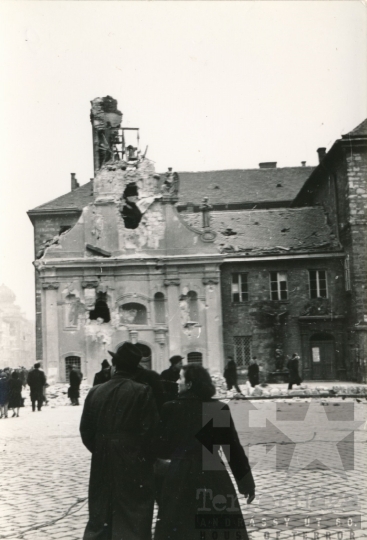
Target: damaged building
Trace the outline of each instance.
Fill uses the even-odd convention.
[[[245,373],[251,356],[258,356],[268,377],[283,371],[286,357],[296,351],[301,354],[304,379],[341,380],[360,379],[363,372],[367,323],[363,308],[365,265],[361,244],[366,223],[365,211],[366,123],[358,127],[358,138],[352,132],[338,141],[326,155],[321,148],[319,166],[278,168],[274,162],[262,163],[257,170],[232,170],[177,174],[171,169],[158,175],[152,162],[137,144],[126,144],[137,129],[123,127],[122,116],[115,99],[108,97],[93,99],[91,111],[95,176],[90,182],[80,186],[75,174],[71,174],[71,192],[29,211],[35,234],[36,330],[37,355],[51,379],[65,381],[70,364],[77,363],[91,382],[104,357],[128,340],[142,348],[144,366],[160,371],[167,368],[169,356],[182,353],[187,362],[200,362],[213,371],[223,371],[226,355],[234,356],[240,372]]]

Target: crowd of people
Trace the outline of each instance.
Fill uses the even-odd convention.
[[[219,454],[219,447],[226,448],[226,456],[238,490],[251,503],[255,496],[255,485],[248,460],[239,440],[228,405],[213,399],[216,390],[208,371],[199,364],[182,365],[183,356],[175,355],[170,360],[170,367],[160,374],[140,366],[142,354],[139,348],[130,343],[125,343],[112,355],[112,366],[105,358],[85,401],[80,426],[82,441],[92,455],[89,490],[89,518],[83,540],[126,538],[130,540],[151,540],[154,500],[159,508],[154,540],[186,540],[197,536],[196,521],[206,500],[225,493],[230,501],[232,519],[243,521],[236,490]],[[227,428],[214,433],[203,428],[208,420],[215,417],[214,412],[227,415]],[[211,458],[218,466],[204,464],[203,444],[208,447],[215,445]],[[211,505],[212,517],[223,514],[222,505]],[[241,527],[242,540],[248,538],[244,523]]]
[[[288,372],[288,390],[291,390],[294,384],[299,385],[301,384],[302,380],[299,374],[299,362],[300,358],[298,353],[293,353],[292,357],[286,357],[286,365]],[[230,355],[227,359],[227,363],[223,374],[226,381],[228,391],[235,389],[237,393],[242,394],[241,390],[238,384],[237,366],[233,358]],[[255,355],[249,362],[248,371],[247,369],[248,382],[252,388],[260,384],[260,366]]]
[[[12,417],[19,417],[19,410],[23,405],[22,390],[25,386],[27,382],[28,371],[25,367],[21,366],[18,368],[14,369],[7,367],[0,370],[0,418],[8,418],[9,408],[13,411]]]

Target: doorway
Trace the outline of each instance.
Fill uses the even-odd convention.
[[[319,334],[315,334],[310,338],[311,360],[312,372],[311,370],[313,380],[336,380],[335,355],[335,343],[334,338],[331,334],[321,333]]]

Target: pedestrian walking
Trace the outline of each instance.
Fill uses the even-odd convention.
[[[94,380],[93,382],[93,386],[104,383],[111,379],[111,368],[110,364],[107,359],[104,359],[101,364],[101,370],[95,374]]]
[[[46,377],[44,372],[41,368],[40,362],[34,363],[34,368],[28,372],[27,383],[30,387],[30,397],[32,405],[32,411],[35,412],[36,402],[38,411],[41,411],[43,402],[43,388],[46,384]]]
[[[205,446],[213,448],[212,464],[221,462],[219,455],[219,446],[227,445],[230,467],[240,492],[248,498],[247,502],[251,503],[255,497],[255,485],[248,460],[241,445],[227,404],[212,399],[215,389],[209,374],[201,365],[189,364],[181,369],[179,398],[163,405],[161,424],[161,433],[158,448],[158,454],[161,459],[170,460],[164,479],[154,540],[188,540],[198,538],[197,521],[203,509],[211,511],[209,515],[213,518],[225,514],[230,506],[231,520],[243,520],[235,488],[225,467],[204,467],[203,445],[199,440],[206,426],[204,412],[212,407],[228,416],[228,428],[205,430],[207,440]],[[241,540],[248,540],[246,529],[241,529]],[[210,502],[218,499],[219,494],[221,503],[217,505]],[[209,420],[213,427],[213,416]],[[226,499],[229,507],[224,508]]]
[[[182,363],[183,357],[179,355],[174,355],[169,359],[170,367],[162,372],[161,375],[162,382],[165,402],[177,399],[178,395],[178,386],[177,382],[180,378],[180,371],[183,364]]]
[[[227,364],[224,371],[224,377],[226,381],[227,385],[227,390],[231,390],[233,386],[237,392],[241,394],[241,391],[238,385],[238,382],[237,367],[235,362],[231,356],[227,356]]]
[[[8,418],[8,411],[9,391],[9,385],[7,376],[5,372],[1,370],[0,375],[0,418]]]
[[[70,399],[72,405],[77,406],[79,405],[80,389],[80,385],[82,381],[83,375],[79,369],[77,365],[72,365],[69,375],[69,379],[70,385],[68,389],[68,396]]]
[[[248,378],[252,387],[254,387],[259,384],[259,366],[257,362],[257,358],[255,355],[250,361],[250,363],[248,369]]]
[[[21,395],[22,389],[22,382],[19,376],[19,372],[14,370],[9,381],[8,380],[9,390],[9,403],[8,407],[14,411],[12,417],[19,417],[19,408],[21,407],[22,399]]]
[[[287,363],[287,367],[289,371],[289,379],[288,390],[292,389],[293,384],[295,384],[299,386],[301,384],[302,380],[299,374],[299,362],[300,358],[298,354],[297,353],[293,353],[292,357]]]
[[[151,388],[134,380],[142,354],[136,346],[130,343],[124,343],[113,356],[113,365],[117,368],[110,381],[93,387],[89,392],[85,402],[80,425],[80,431],[83,443],[92,454],[89,490],[89,519],[84,535],[83,540],[107,540],[125,538],[129,540],[151,540],[151,531],[154,503],[154,485],[153,470],[154,456],[150,455],[150,451],[159,420],[157,409]]]

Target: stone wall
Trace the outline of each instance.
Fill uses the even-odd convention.
[[[331,259],[285,260],[260,262],[226,263],[221,266],[221,288],[223,312],[224,340],[224,348],[225,356],[234,356],[234,336],[252,336],[252,352],[263,364],[264,370],[270,372],[275,370],[275,347],[278,336],[283,343],[284,355],[290,355],[295,352],[301,353],[302,349],[301,330],[299,317],[307,313],[307,306],[314,303],[310,300],[308,270],[327,270],[328,300],[320,300],[320,314],[327,313],[334,315],[345,316],[345,309],[343,273],[343,258],[329,258]],[[270,271],[287,272],[288,280],[288,301],[270,301],[270,279],[269,275]],[[235,272],[248,273],[249,302],[233,303],[231,295],[231,274]],[[320,332],[325,331],[330,332],[330,324],[336,343],[340,341],[338,335],[340,331],[334,323],[326,323],[319,320],[318,327]],[[276,317],[264,317],[258,312],[265,309],[267,311],[281,312],[285,311],[288,313],[280,318],[281,325],[275,330]],[[342,350],[337,357],[337,364],[342,361]],[[317,307],[312,313],[317,313]]]

